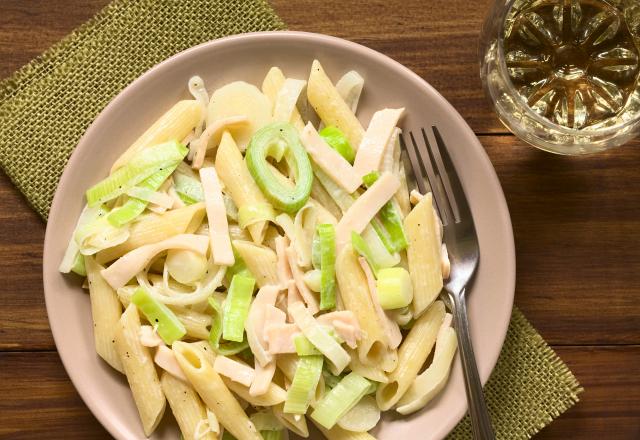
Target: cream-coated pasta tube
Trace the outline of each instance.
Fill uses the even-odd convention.
[[[284,403],[282,403],[271,407],[271,408],[275,416],[285,427],[285,428],[302,437],[307,438],[309,434],[307,423],[305,417],[301,417],[296,414],[284,413]]]
[[[276,67],[272,67],[264,78],[262,85],[262,92],[271,102],[274,107],[277,99],[278,93],[282,88],[285,83],[286,78],[280,68]],[[298,131],[302,131],[304,124],[301,116],[297,108],[294,107],[291,116],[290,121]]]
[[[364,129],[354,114],[345,102],[329,78],[318,60],[314,60],[312,65],[307,87],[307,95],[309,102],[320,117],[326,126],[335,126],[341,130],[345,135],[353,149],[357,150],[364,134]]]
[[[378,317],[371,301],[366,278],[359,263],[357,256],[350,243],[343,247],[337,258],[335,267],[341,298],[346,309],[354,313],[362,330],[364,335],[357,348],[360,361],[365,365],[376,366],[382,365],[388,353],[388,342],[383,330],[383,326]]]
[[[124,373],[122,363],[115,347],[115,331],[122,312],[122,307],[120,302],[116,293],[100,274],[103,267],[96,263],[92,256],[84,256],[85,265],[89,287],[91,307],[92,312],[94,340],[96,352],[110,365],[117,370]]]
[[[98,263],[102,264],[113,260],[139,247],[149,244],[155,243],[176,235],[195,232],[202,222],[205,214],[205,208],[204,203],[198,203],[168,211],[160,215],[152,214],[142,217],[131,225],[129,238],[124,242],[116,246],[102,250],[96,254],[96,259]]]
[[[227,192],[231,197],[238,208],[241,209],[245,206],[252,206],[269,204],[268,202],[253,179],[244,161],[242,154],[229,132],[225,131],[222,136],[222,138],[216,154],[215,165],[215,169]],[[254,242],[259,244],[263,241],[265,230],[267,225],[267,221],[260,221],[247,226]]]
[[[131,158],[135,154],[145,148],[172,140],[181,141],[193,130],[200,120],[202,109],[201,105],[195,100],[182,100],[177,103],[163,115],[118,158],[111,168],[111,173],[126,164]]]
[[[256,280],[256,284],[260,287],[268,285],[279,285],[278,272],[277,266],[279,261],[276,254],[271,248],[246,241],[233,240],[233,246],[245,263],[247,267]]]
[[[199,349],[189,344],[179,341],[174,343],[172,348],[180,366],[187,377],[208,408],[213,411],[220,424],[239,440],[262,440],[261,436],[240,405],[211,364],[204,356]]]
[[[182,323],[187,331],[187,335],[191,338],[198,339],[203,339],[207,340],[210,332],[209,328],[212,322],[212,318],[211,315],[199,312],[190,308],[178,306],[168,306]]]
[[[395,405],[409,388],[416,378],[420,370],[431,352],[436,340],[437,334],[445,315],[445,308],[442,301],[436,301],[416,321],[400,347],[398,353],[399,358],[397,368],[388,375],[388,383],[379,385],[376,394],[376,400],[380,409],[386,411]]]
[[[156,371],[154,362],[148,348],[143,346],[140,341],[140,318],[135,304],[130,304],[122,315],[116,327],[115,338],[115,345],[120,358],[140,416],[145,434],[149,436],[156,428],[162,418],[166,405],[166,400]]]
[[[415,206],[407,216],[404,223],[408,242],[407,255],[410,275],[412,282],[414,295],[412,303],[413,315],[417,317],[426,310],[429,305],[436,299],[443,287],[443,280],[440,256],[441,245],[432,203],[432,194],[429,193]]]
[[[201,427],[203,422],[207,420],[206,408],[202,401],[191,385],[175,377],[169,373],[163,371],[160,381],[164,392],[173,414],[180,428],[182,434],[185,440],[216,440],[218,437],[215,433],[209,432],[205,434]]]

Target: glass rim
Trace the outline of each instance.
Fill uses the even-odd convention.
[[[498,34],[498,43],[497,45],[499,62],[497,63],[500,70],[500,75],[507,79],[505,82],[505,91],[516,98],[522,105],[524,113],[530,118],[544,127],[560,133],[560,134],[574,137],[594,135],[602,136],[606,136],[619,131],[624,131],[630,127],[640,123],[640,113],[630,119],[605,128],[599,128],[590,130],[589,127],[579,129],[563,126],[555,123],[535,112],[524,100],[513,84],[506,65],[506,58],[504,52],[504,36],[502,31],[505,27],[507,17],[516,0],[509,0],[508,6],[500,21],[500,30]],[[640,70],[637,81],[640,81]]]

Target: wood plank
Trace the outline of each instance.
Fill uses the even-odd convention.
[[[68,377],[57,354],[49,352],[37,353],[0,353],[0,393],[3,397],[0,401],[0,412],[2,419],[0,426],[0,438],[16,440],[40,438],[91,439],[107,439],[111,438],[84,404]]]
[[[53,340],[48,323],[44,301],[42,279],[42,257],[45,226],[43,221],[27,204],[24,198],[12,184],[4,172],[0,172],[0,232],[0,260],[4,263],[0,264],[0,278],[4,284],[0,298],[0,350],[41,349],[54,349]]]
[[[0,391],[3,397],[0,401],[0,412],[3,416],[3,422],[0,426],[0,437],[15,439],[28,439],[41,437],[78,439],[93,438],[109,438],[81,400],[67,377],[56,353],[25,353],[0,353]],[[554,347],[576,375],[586,389],[578,404],[540,433],[540,439],[559,439],[574,438],[598,440],[604,438],[610,440],[638,438],[640,431],[640,346],[622,347]]]
[[[516,303],[550,344],[640,344],[640,320],[630,318],[640,316],[640,304],[636,298],[640,288],[640,280],[634,268],[640,267],[640,221],[640,206],[637,202],[640,198],[640,141],[636,140],[625,147],[601,154],[578,157],[552,155],[529,147],[514,137],[480,137],[498,174],[509,205],[514,231],[517,254],[517,274]]]
[[[624,440],[640,438],[640,346],[628,346],[626,347],[553,347],[578,378],[585,390],[580,396],[581,401],[543,430],[535,439],[591,439]]]
[[[291,30],[315,32],[337,36],[365,45],[389,56],[412,70],[436,88],[462,115],[476,132],[506,132],[504,126],[499,122],[484,96],[479,77],[479,66],[477,54],[478,36],[487,10],[492,2],[488,0],[475,0],[471,6],[467,0],[395,0],[351,1],[346,8],[343,1],[335,0],[318,2],[314,0],[271,0],[270,2]]]
[[[477,57],[478,34],[490,0],[477,0],[473,7],[465,0],[432,0],[428,2],[421,0],[381,0],[362,2],[350,2],[348,12],[341,0],[328,0],[320,2],[313,0],[273,0],[271,3],[290,29],[329,34],[355,41],[377,50],[407,66],[439,90],[461,113],[476,132],[505,132],[485,99],[480,84]],[[3,0],[0,20],[0,78],[6,76],[45,50],[106,5],[108,0],[60,0],[53,2],[42,0],[25,2],[21,0]]]

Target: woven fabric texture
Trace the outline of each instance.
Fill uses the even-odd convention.
[[[107,103],[132,81],[157,63],[180,51],[200,43],[228,35],[245,32],[284,29],[284,24],[264,0],[115,0],[92,19],[33,61],[0,83],[0,164],[36,211],[46,220],[56,186],[67,160],[82,134]],[[510,327],[501,356],[486,389],[486,396],[499,439],[528,439],[576,402],[581,389],[574,376],[517,309],[513,313]],[[450,435],[453,440],[471,438],[469,421],[466,417]]]

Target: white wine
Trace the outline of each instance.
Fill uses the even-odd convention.
[[[509,79],[519,95],[532,110],[553,123],[573,129],[610,127],[640,115],[640,0],[521,0],[515,2],[506,16],[500,41]]]

